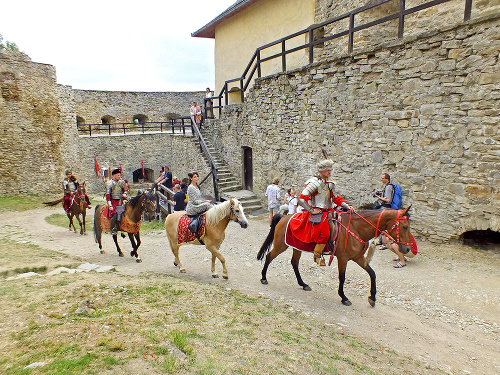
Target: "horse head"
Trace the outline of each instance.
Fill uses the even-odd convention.
[[[386,231],[393,237],[394,241],[399,247],[399,251],[403,254],[407,254],[411,249],[412,245],[412,241],[410,229],[410,222],[408,212],[412,205],[403,210],[394,210],[397,214],[395,221],[391,228]]]
[[[150,219],[154,217],[156,217],[156,208],[155,199],[154,197],[149,190],[147,190],[142,194],[144,197],[142,206],[144,211],[148,213]]]
[[[248,226],[248,222],[244,213],[244,210],[242,206],[239,201],[235,198],[231,198],[230,201],[230,212],[229,216],[230,220],[232,220],[238,223],[239,223],[242,228],[247,228]]]

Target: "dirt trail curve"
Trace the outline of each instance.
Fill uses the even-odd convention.
[[[351,261],[348,266],[345,292],[354,305],[349,307],[343,306],[337,294],[338,279],[336,261],[329,267],[316,267],[308,254],[302,257],[300,268],[304,281],[312,287],[312,292],[303,291],[297,284],[290,264],[291,250],[286,251],[272,263],[268,272],[269,286],[260,284],[261,262],[256,260],[256,253],[269,230],[266,215],[249,218],[249,228],[245,229],[234,223],[229,224],[221,251],[226,259],[230,280],[211,279],[210,266],[210,254],[204,247],[191,245],[181,247],[180,256],[187,273],[182,275],[173,265],[173,259],[164,230],[144,236],[139,253],[144,263],[137,264],[127,255],[131,249],[128,239],[119,239],[126,258],[118,258],[110,234],[104,237],[103,245],[106,253],[101,255],[91,233],[84,237],[47,223],[44,219],[48,215],[61,212],[61,207],[34,210],[20,213],[0,213],[0,237],[22,240],[79,257],[85,261],[105,265],[115,265],[118,271],[129,274],[150,271],[184,277],[198,281],[221,284],[252,296],[267,296],[292,309],[302,311],[304,315],[338,327],[347,333],[384,348],[408,355],[426,364],[452,374],[500,374],[500,251],[479,251],[459,245],[438,246],[424,242],[419,243],[419,254],[408,262],[408,266],[401,269],[393,268],[392,253],[388,251],[377,251],[371,264],[377,274],[378,299],[375,309],[368,305],[369,276]],[[221,265],[217,262],[217,271],[222,274]]]

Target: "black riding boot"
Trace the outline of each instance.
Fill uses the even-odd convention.
[[[112,218],[111,219],[110,224],[111,234],[113,235],[117,235],[118,227],[118,219],[117,214],[114,214]]]

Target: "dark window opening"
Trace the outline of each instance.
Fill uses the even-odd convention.
[[[76,116],[76,120],[77,126],[80,125],[81,125],[85,124],[85,120],[84,118],[80,116]]]
[[[134,124],[138,124],[145,125],[148,120],[148,118],[146,115],[140,114],[138,114],[133,116],[133,122]]]
[[[101,123],[104,124],[111,124],[116,122],[116,119],[113,117],[109,115],[106,115],[101,118]]]
[[[474,230],[463,233],[460,237],[464,244],[485,249],[500,249],[500,232],[496,231],[492,231],[490,228],[486,230]]]
[[[152,169],[148,168],[144,168],[144,173],[146,177],[146,181],[144,181],[144,178],[142,168],[140,168],[133,171],[133,183],[137,183],[150,182],[154,181],[155,179],[154,171]]]

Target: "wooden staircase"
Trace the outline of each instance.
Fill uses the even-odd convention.
[[[208,139],[204,137],[204,140],[217,168],[218,182],[219,192],[222,200],[226,200],[230,198],[235,197],[239,200],[247,213],[251,213],[262,209],[262,201],[251,191],[243,189],[240,181],[237,180],[230,170],[226,162],[222,159],[217,151]],[[199,147],[199,143],[197,139],[193,139],[198,148]]]

